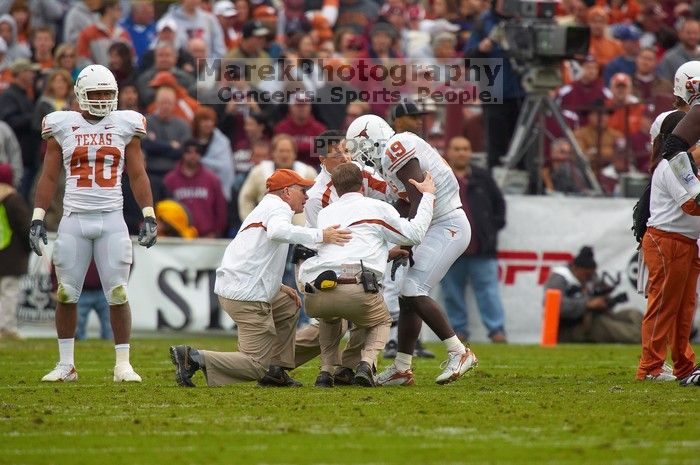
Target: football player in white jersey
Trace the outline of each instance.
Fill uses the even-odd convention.
[[[42,381],[74,381],[78,378],[74,361],[74,338],[76,327],[76,304],[80,296],[86,271],[93,257],[98,269],[104,292],[110,307],[110,318],[115,340],[116,361],[113,376],[114,381],[140,382],[141,378],[133,369],[129,360],[129,342],[131,327],[131,313],[128,303],[127,284],[132,258],[132,246],[122,212],[123,200],[121,188],[122,171],[126,168],[135,198],[143,210],[144,222],[139,233],[139,244],[149,248],[156,243],[156,222],[150,185],[145,169],[140,139],[147,134],[144,116],[134,111],[117,111],[118,88],[115,78],[105,66],[91,64],[79,73],[74,89],[81,111],[57,111],[47,115],[42,122],[42,138],[47,141],[47,148],[36,192],[29,242],[35,253],[43,255],[41,242],[48,244],[43,220],[45,211],[54,195],[62,162],[66,173],[66,188],[63,203],[64,211],[53,250],[53,260],[58,281],[57,306],[55,317],[60,359],[56,366]]]
[[[438,284],[452,264],[466,249],[471,238],[471,229],[465,213],[461,207],[458,184],[453,172],[438,152],[417,135],[409,132],[396,133],[383,119],[374,115],[364,115],[351,122],[346,134],[346,143],[354,158],[360,157],[377,168],[386,181],[404,198],[408,198],[410,205],[409,219],[414,217],[422,196],[408,180],[423,181],[427,170],[432,174],[436,187],[436,197],[432,222],[421,244],[413,248],[411,266],[404,277],[399,298],[398,352],[394,363],[377,376],[377,383],[385,385],[413,384],[413,375],[411,368],[412,356],[424,320],[443,342],[448,350],[448,359],[444,369],[436,378],[437,384],[445,384],[456,380],[477,364],[476,356],[460,342],[438,304],[428,295],[433,287]]]

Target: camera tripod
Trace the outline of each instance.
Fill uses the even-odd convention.
[[[528,93],[519,114],[511,143],[503,162],[503,170],[499,179],[497,179],[499,187],[503,188],[508,177],[508,171],[516,167],[527,154],[534,145],[537,151],[535,159],[525,164],[530,172],[531,182],[535,179],[539,181],[544,158],[544,137],[553,138],[546,130],[546,117],[548,111],[554,118],[557,126],[571,146],[575,154],[575,163],[588,182],[593,193],[601,196],[603,192],[587,160],[581,150],[571,130],[566,123],[557,105],[552,99],[547,90],[536,89]]]

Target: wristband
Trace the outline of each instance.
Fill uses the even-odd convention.
[[[35,208],[33,212],[32,221],[39,220],[39,221],[43,221],[45,216],[46,211],[44,209],[40,208]]]
[[[149,206],[143,208],[142,211],[144,218],[149,217],[155,218],[155,213],[153,207]]]

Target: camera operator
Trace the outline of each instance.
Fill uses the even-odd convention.
[[[525,92],[521,84],[521,76],[513,69],[508,55],[495,40],[490,37],[493,29],[508,18],[502,14],[503,0],[492,0],[491,9],[483,13],[479,19],[463,50],[465,58],[486,58],[503,60],[503,99],[502,103],[482,105],[486,138],[486,148],[488,156],[488,165],[490,169],[501,164],[501,158],[506,155],[514,132],[521,106],[525,96]]]
[[[635,309],[627,309],[616,312],[611,311],[616,304],[627,300],[625,294],[614,295],[614,286],[598,278],[596,271],[597,267],[591,247],[585,246],[568,266],[554,268],[544,286],[545,290],[550,289],[559,289],[562,293],[559,324],[558,343],[639,343],[641,339],[641,331],[642,313]]]

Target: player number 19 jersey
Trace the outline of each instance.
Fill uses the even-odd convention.
[[[405,187],[395,174],[410,160],[414,158],[418,159],[422,172],[431,171],[436,187],[436,198],[434,207],[433,218],[436,219],[461,207],[461,200],[459,194],[459,185],[451,168],[439,153],[420,137],[410,132],[396,133],[387,141],[381,160],[382,166],[387,182],[397,189],[400,195],[406,191]]]
[[[88,212],[121,210],[123,206],[121,181],[125,160],[125,147],[135,137],[143,138],[146,134],[146,119],[138,112],[128,111],[114,111],[96,123],[91,123],[85,120],[81,113],[72,111],[56,111],[47,115],[42,122],[42,139],[48,139],[53,136],[61,148],[63,162],[66,173],[66,185],[63,206],[65,212]]]

